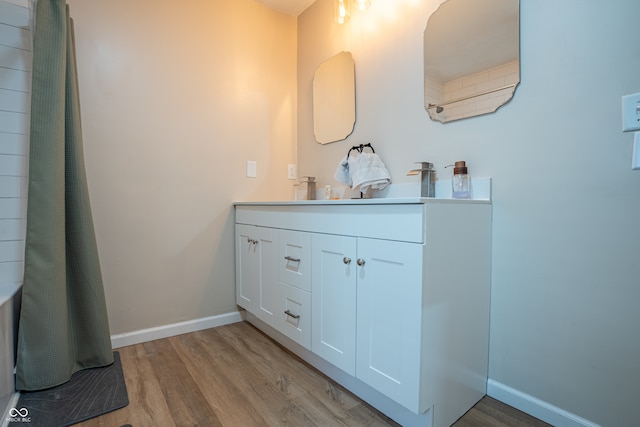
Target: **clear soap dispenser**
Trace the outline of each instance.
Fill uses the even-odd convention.
[[[469,177],[465,161],[456,161],[454,165],[454,170],[452,180],[452,199],[471,199],[470,177]]]

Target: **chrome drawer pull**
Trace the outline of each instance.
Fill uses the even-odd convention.
[[[365,260],[361,258],[358,258],[357,263],[358,266],[364,266],[365,264]]]
[[[348,265],[349,263],[350,265],[351,259],[348,257],[344,257],[343,259],[343,263]]]
[[[300,258],[294,258],[290,256],[284,256],[285,260],[293,262],[300,262]]]
[[[295,319],[299,319],[300,317],[300,315],[297,315],[292,313],[288,310],[285,310],[284,312],[286,315],[291,317]]]

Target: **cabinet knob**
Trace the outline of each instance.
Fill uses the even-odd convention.
[[[349,263],[350,265],[351,260],[350,258],[345,256],[343,259],[343,263],[348,265]]]
[[[358,258],[357,263],[358,266],[364,266],[365,264],[365,260],[361,258]]]

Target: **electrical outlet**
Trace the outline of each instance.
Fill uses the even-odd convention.
[[[293,180],[297,179],[297,168],[295,164],[288,164],[287,175],[287,176],[289,180]]]
[[[255,161],[247,161],[246,168],[246,176],[251,178],[255,178],[257,175],[257,162]]]
[[[640,130],[640,93],[633,94],[622,96],[622,105],[623,127],[623,131],[633,131]]]

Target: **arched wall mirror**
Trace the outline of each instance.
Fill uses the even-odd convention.
[[[354,61],[350,52],[341,52],[322,63],[315,72],[313,80],[313,119],[315,140],[319,143],[324,144],[342,140],[352,133],[355,123],[355,68]]]
[[[520,80],[519,0],[446,0],[429,18],[424,34],[424,61],[425,107],[431,119],[444,123],[494,112],[500,107],[510,101]]]

